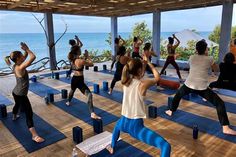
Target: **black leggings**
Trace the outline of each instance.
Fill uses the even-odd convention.
[[[112,60],[111,69],[112,70],[116,61],[116,56],[114,56]]]
[[[18,114],[18,112],[20,108],[24,110],[26,117],[26,121],[28,128],[30,128],[34,127],[33,117],[33,113],[31,105],[29,100],[27,96],[26,95],[24,96],[20,96],[13,93],[11,94],[13,95],[15,102],[15,104],[13,108],[13,113],[14,115]]]
[[[207,100],[216,107],[217,112],[219,121],[222,126],[227,125],[229,125],[229,122],[228,117],[226,111],[225,105],[221,98],[215,93],[210,89],[208,88],[205,90],[196,90],[189,88],[184,84],[177,92],[173,99],[172,104],[170,107],[170,110],[174,112],[175,111],[176,111],[179,105],[181,98],[190,93],[194,93],[199,95]]]
[[[86,95],[88,100],[87,103],[88,104],[90,113],[94,112],[93,103],[92,94],[90,90],[84,82],[84,76],[73,76],[71,82],[71,90],[69,94],[69,101],[70,103],[72,99],[75,91],[77,88],[85,95]]]
[[[174,65],[174,69],[175,68],[179,78],[181,79],[181,77],[178,64],[175,62],[175,57],[173,56],[168,56],[164,65],[161,71],[161,74],[163,74],[168,65],[171,64],[173,67]]]
[[[227,82],[219,81],[220,80],[210,83],[209,87],[212,88],[218,88],[231,90],[236,91],[236,82]]]
[[[133,52],[132,54],[132,58],[142,58],[138,52]]]
[[[116,83],[117,82],[121,80],[121,76],[119,75],[117,75],[115,74],[111,83],[111,84],[110,88],[113,89]]]

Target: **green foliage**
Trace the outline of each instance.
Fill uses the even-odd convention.
[[[214,29],[212,33],[209,35],[209,39],[214,42],[219,44],[220,38],[220,33],[221,29],[220,25],[217,25]],[[236,26],[233,26],[231,30],[231,38],[236,38]]]
[[[107,50],[103,50],[100,56],[99,54],[98,56],[99,50],[91,50],[89,53],[90,58],[91,56],[92,61],[97,63],[111,60],[112,59],[111,55],[111,51]]]

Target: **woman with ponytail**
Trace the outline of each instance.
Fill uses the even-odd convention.
[[[71,89],[69,94],[69,98],[67,104],[69,106],[73,97],[74,93],[77,88],[85,95],[86,95],[88,100],[87,103],[89,107],[89,111],[91,114],[91,118],[95,119],[99,119],[102,117],[97,116],[95,112],[94,111],[92,94],[90,90],[87,86],[84,81],[84,76],[83,74],[84,66],[93,66],[93,63],[88,55],[89,54],[86,54],[86,58],[84,57],[80,57],[81,53],[78,54],[78,50],[75,46],[71,51],[68,56],[68,58],[71,63],[71,67],[74,72],[74,74],[71,81]]]
[[[154,85],[158,82],[160,78],[159,74],[151,63],[148,59],[145,54],[143,57],[145,64],[139,59],[135,58],[128,62],[125,66],[122,73],[122,77],[121,81],[124,86],[123,89],[124,90],[122,106],[122,113],[121,111],[122,117],[118,121],[113,131],[112,140],[111,145],[107,146],[107,150],[112,154],[114,153],[114,149],[117,141],[119,139],[120,131],[130,134],[133,137],[145,143],[158,148],[161,149],[161,157],[169,157],[171,150],[171,146],[165,139],[155,132],[145,127],[143,120],[146,116],[145,106],[143,98],[146,94],[148,88]],[[154,75],[154,79],[148,80],[142,80],[145,69],[146,63],[149,65]]]
[[[21,48],[26,52],[23,54],[19,51],[14,51],[9,55],[11,56],[6,57],[5,60],[8,65],[11,65],[10,59],[13,63],[14,61],[13,69],[16,79],[16,85],[12,93],[13,96],[15,101],[15,104],[13,108],[13,120],[17,120],[17,118],[19,118],[18,112],[20,107],[24,108],[26,116],[26,122],[30,132],[31,132],[32,136],[32,140],[38,143],[40,143],[44,141],[44,139],[39,136],[38,135],[34,127],[33,117],[33,113],[31,105],[29,100],[27,96],[29,87],[29,77],[26,68],[29,67],[36,57],[34,54],[25,43],[21,43]],[[29,60],[26,60],[28,55],[29,55]]]
[[[112,94],[113,89],[117,81],[120,81],[122,76],[122,72],[124,67],[130,59],[130,57],[129,56],[125,56],[126,52],[126,48],[123,46],[121,46],[121,48],[120,46],[117,54],[119,55],[116,58],[116,70],[114,74],[113,80],[112,80],[110,88],[108,94]]]

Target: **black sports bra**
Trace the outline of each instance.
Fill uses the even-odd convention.
[[[84,69],[84,66],[80,67],[80,68],[73,64],[72,64],[71,68],[73,69],[71,70],[77,71],[81,71],[81,73]]]

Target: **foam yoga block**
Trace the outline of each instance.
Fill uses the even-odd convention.
[[[108,91],[108,82],[104,81],[103,84],[103,89],[104,91]]]
[[[103,70],[107,70],[107,67],[104,63],[103,68]]]
[[[67,72],[66,70],[66,77],[70,77],[71,73],[72,72],[68,70]]]
[[[88,70],[89,70],[89,66],[85,66],[85,69]]]
[[[49,93],[47,94],[48,100],[48,102],[54,102],[54,94],[53,93]]]
[[[98,70],[98,66],[94,66],[94,71],[97,72]]]
[[[178,89],[180,87],[180,83],[175,81],[163,79],[160,79],[159,84],[160,86],[165,87],[172,89]]]
[[[2,104],[0,104],[0,110],[1,116],[2,118],[7,117],[7,110],[6,105]]]
[[[94,93],[97,94],[99,93],[99,85],[97,84],[95,84],[93,85],[94,89]]]
[[[168,109],[171,109],[173,98],[174,97],[168,97]]]
[[[67,99],[68,95],[68,91],[66,89],[62,89],[61,92],[62,99]]]
[[[157,116],[157,107],[153,106],[149,106],[148,109],[149,118],[156,118]]]
[[[73,141],[77,144],[82,142],[83,140],[83,132],[82,128],[81,128],[78,126],[74,127],[73,127],[72,131],[73,137]]]
[[[33,82],[37,82],[37,78],[34,74],[34,76],[32,76],[31,81]]]
[[[103,123],[101,119],[93,119],[93,126],[94,132],[98,134],[103,132]]]
[[[58,72],[56,73],[54,73],[54,78],[58,80],[59,80],[59,76],[60,76]]]

